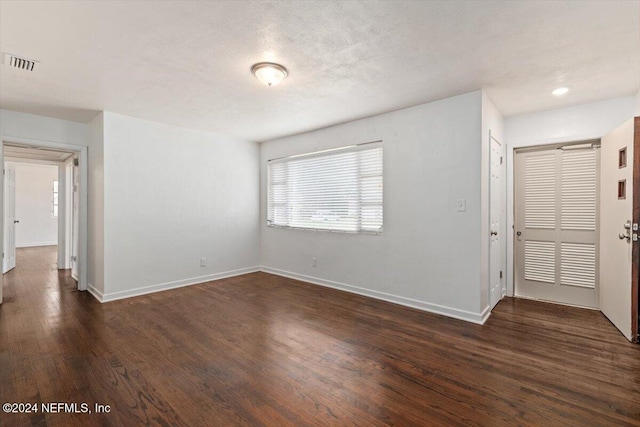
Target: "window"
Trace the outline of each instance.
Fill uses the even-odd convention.
[[[626,162],[627,154],[627,148],[625,147],[619,150],[618,163],[619,161],[619,168],[623,168],[626,167],[627,161]]]
[[[618,199],[621,200],[625,200],[626,198],[626,180],[619,180],[618,183]]]
[[[52,214],[53,218],[57,218],[58,216],[58,181],[56,180],[54,181],[53,182],[53,205]]]
[[[382,233],[383,223],[383,154],[382,141],[357,145],[268,161],[268,226],[362,233]]]

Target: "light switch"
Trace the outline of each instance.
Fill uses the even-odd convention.
[[[457,201],[457,211],[460,212],[466,212],[466,200],[464,199],[460,199],[458,200]]]

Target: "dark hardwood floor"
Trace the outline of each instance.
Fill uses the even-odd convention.
[[[55,270],[55,247],[18,250],[18,267],[5,276],[5,302],[0,309],[0,402],[68,402],[111,405],[109,414],[72,414],[68,413],[0,414],[0,425],[88,426],[93,425],[271,426],[346,425],[590,426],[640,425],[640,346],[628,343],[599,312],[508,298],[500,303],[484,327],[263,273],[257,273],[100,305],[90,294],[77,291],[68,273]]]

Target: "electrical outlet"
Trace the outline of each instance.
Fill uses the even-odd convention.
[[[207,262],[206,258],[201,258],[200,261],[200,267],[205,267],[206,265],[206,260]]]
[[[313,257],[312,260],[312,267],[317,267],[317,258]]]

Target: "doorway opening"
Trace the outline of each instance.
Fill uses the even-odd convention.
[[[87,274],[87,148],[52,142],[21,140],[3,138],[1,146],[4,171],[2,178],[2,208],[3,274],[20,267],[20,258],[29,259],[36,264],[52,266],[75,279],[78,290],[87,290]],[[0,285],[0,302],[2,302],[2,294]],[[23,266],[28,269],[34,266]]]
[[[5,232],[3,256],[3,274],[16,267],[17,252],[25,248],[54,246],[57,253],[56,267],[60,270],[72,270],[74,278],[77,282],[77,275],[78,221],[78,184],[72,179],[78,175],[73,173],[77,159],[74,153],[60,150],[38,149],[10,144],[4,144],[4,188],[4,226]]]
[[[509,242],[509,260],[513,261],[512,280],[508,293],[516,296],[599,310],[629,341],[638,342],[640,334],[638,313],[640,268],[640,116],[622,124],[597,140],[513,149],[513,197],[512,201],[513,237]]]

